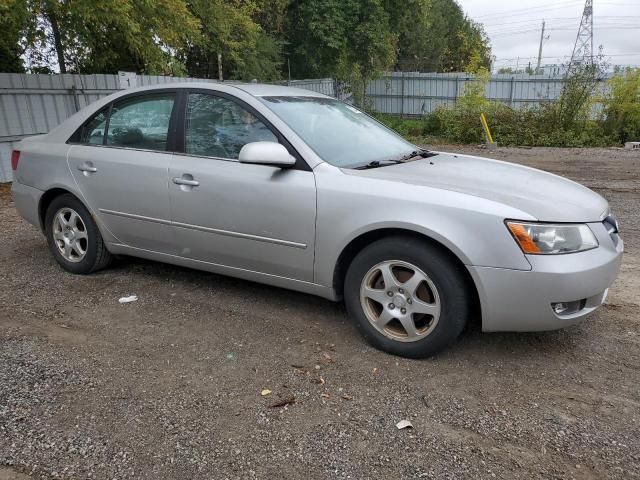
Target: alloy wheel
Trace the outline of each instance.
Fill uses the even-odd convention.
[[[435,328],[440,318],[441,304],[439,293],[432,280],[419,268],[408,262],[396,260],[380,262],[370,269],[363,278],[360,290],[360,300],[362,308],[369,322],[382,334],[394,340],[404,342],[412,342],[420,340],[429,335]]]
[[[82,261],[86,255],[88,247],[88,234],[85,224],[79,214],[71,208],[66,207],[59,210],[55,215],[53,219],[53,239],[60,253],[66,261],[76,263]]]

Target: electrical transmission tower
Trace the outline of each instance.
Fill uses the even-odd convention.
[[[571,59],[569,68],[581,65],[593,65],[594,61],[593,34],[593,0],[586,0],[584,9],[576,40]]]

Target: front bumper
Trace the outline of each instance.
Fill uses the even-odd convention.
[[[579,322],[605,302],[608,290],[619,272],[624,247],[622,240],[616,233],[610,236],[602,222],[589,224],[599,242],[599,247],[590,251],[561,255],[530,255],[526,257],[533,268],[529,271],[473,266],[467,267],[477,286],[482,312],[482,331],[538,331],[559,329]],[[552,308],[552,303],[577,301],[584,300],[584,305],[580,310],[568,315],[557,315]]]

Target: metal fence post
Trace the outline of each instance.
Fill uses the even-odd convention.
[[[72,85],[71,87],[71,91],[73,96],[75,111],[76,112],[78,112],[80,109],[79,99],[77,89],[75,85]]]
[[[404,114],[404,110],[405,92],[405,85],[404,72],[401,72],[401,96],[400,100],[401,104],[400,113],[400,118],[403,118]]]
[[[459,81],[460,77],[456,75],[455,80],[455,87],[454,100],[454,104],[457,104],[459,95]]]
[[[510,98],[509,102],[511,107],[513,107],[514,103],[514,93],[515,81],[515,77],[512,77],[511,79],[510,92]]]

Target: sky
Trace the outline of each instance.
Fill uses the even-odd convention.
[[[543,44],[542,65],[563,63],[569,61],[574,46],[585,2],[584,0],[513,0],[508,2],[504,0],[457,0],[467,15],[474,20],[483,24],[491,42],[493,54],[496,58],[493,68],[508,67],[526,67],[529,62],[535,67],[540,40],[542,19],[546,22],[545,40]],[[594,51],[602,44],[606,61],[612,65],[640,65],[640,0],[594,0]]]

